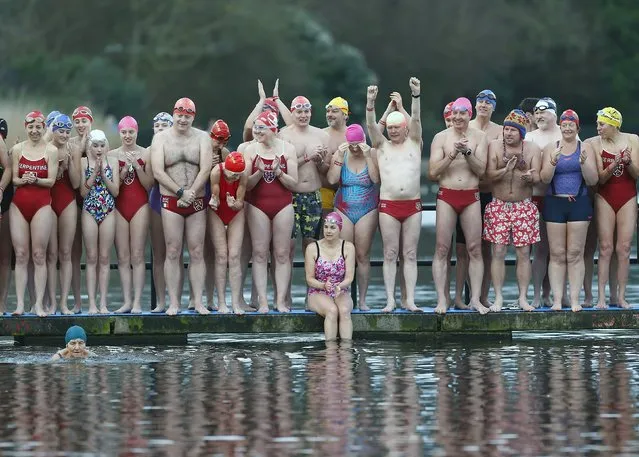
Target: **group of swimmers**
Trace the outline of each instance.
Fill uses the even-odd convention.
[[[395,310],[397,263],[400,267],[401,307],[418,312],[414,297],[417,278],[417,248],[421,227],[420,177],[423,150],[419,79],[410,77],[411,113],[404,109],[401,94],[393,91],[381,119],[376,117],[377,86],[367,88],[366,123],[370,146],[363,126],[349,123],[348,101],[338,96],[326,104],[326,128],[310,126],[312,105],[305,96],[294,97],[289,107],[280,99],[277,81],[270,98],[258,80],[259,100],[245,122],[242,142],[233,153],[226,146],[232,133],[223,119],[215,122],[208,132],[193,127],[197,107],[188,97],[176,101],[172,114],[162,112],[153,117],[154,137],[149,149],[137,145],[138,122],[128,115],[117,124],[122,145],[112,150],[103,131],[92,129],[93,115],[87,106],[76,107],[71,117],[55,111],[47,116],[36,110],[25,116],[27,139],[8,149],[0,141],[0,161],[4,171],[0,180],[4,236],[0,236],[0,303],[6,304],[10,250],[15,250],[16,314],[24,313],[27,282],[33,280],[34,312],[41,317],[59,311],[67,315],[81,310],[79,260],[84,244],[89,313],[106,313],[111,247],[116,246],[124,303],[117,312],[140,312],[145,276],[144,250],[150,227],[153,256],[153,273],[158,299],[154,312],[179,313],[183,276],[183,244],[189,251],[190,307],[201,314],[270,310],[266,292],[271,260],[275,310],[287,313],[291,307],[291,274],[296,238],[301,235],[305,257],[309,308],[325,317],[327,338],[350,338],[352,302],[347,290],[357,276],[359,310],[366,310],[371,242],[379,226],[383,244],[383,275],[387,299],[383,313]],[[444,314],[450,306],[482,312],[501,310],[503,303],[504,260],[508,244],[515,245],[520,308],[530,311],[548,300],[548,290],[542,293],[548,255],[554,309],[561,309],[567,273],[572,311],[580,311],[579,294],[586,275],[586,301],[591,303],[592,253],[599,237],[599,309],[608,306],[604,294],[613,255],[618,281],[614,281],[610,300],[625,307],[629,252],[637,214],[636,191],[638,136],[621,133],[621,113],[610,107],[597,113],[598,136],[580,142],[578,114],[566,109],[557,121],[557,104],[550,98],[524,100],[519,108],[509,113],[502,126],[490,121],[497,102],[494,92],[485,89],[476,96],[477,116],[472,120],[473,104],[462,96],[444,109],[445,129],[433,137],[428,178],[439,183],[433,276],[438,296],[436,312]],[[457,293],[453,302],[449,293],[451,235],[457,226]],[[250,304],[245,303],[242,290],[249,260],[252,264],[253,291]],[[526,295],[531,276],[530,247],[537,246],[532,269],[536,295],[531,306]],[[470,303],[463,302],[461,290],[467,281],[470,287]],[[487,301],[491,275],[495,293],[494,304]],[[76,299],[72,310],[66,303],[71,287]],[[226,303],[227,274],[231,292],[231,310]],[[57,299],[58,262],[61,291]],[[217,308],[213,301],[213,288],[217,289]],[[596,212],[597,224],[589,224]]]

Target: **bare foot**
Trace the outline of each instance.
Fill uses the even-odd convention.
[[[550,308],[551,310],[552,311],[560,311],[562,310],[562,306],[561,302],[557,304],[552,304],[554,305]]]
[[[460,310],[470,310],[470,308],[468,305],[461,301],[456,301],[454,304],[454,308]]]
[[[65,306],[60,308],[62,314],[65,315],[72,315],[73,313],[74,312],[70,310]]]
[[[14,315],[19,316],[24,314],[24,305],[20,306],[18,306],[14,312],[11,314]]]
[[[540,307],[541,303],[539,298],[534,298],[531,305],[533,308],[538,309]]]
[[[239,315],[244,315],[245,313],[245,312],[241,305],[233,305],[232,308],[234,314]]]
[[[490,310],[490,308],[486,307],[480,303],[479,302],[474,304],[471,301],[470,308],[475,310],[479,312],[482,315],[487,314]]]
[[[409,303],[411,304],[407,304],[402,308],[404,309],[411,312],[424,312],[421,308],[417,307],[414,303]]]
[[[488,307],[491,312],[499,312],[502,310],[503,302],[503,298],[501,297],[496,297],[495,301],[492,306]]]
[[[276,307],[277,311],[281,313],[290,313],[291,309],[285,304],[278,304]]]
[[[36,304],[35,306],[34,304],[33,312],[39,317],[45,317],[47,316],[47,312],[45,310],[42,305]]]
[[[80,302],[81,303],[76,303],[73,309],[73,313],[75,314],[79,314],[82,313],[82,303]]]
[[[192,298],[191,299],[190,297],[189,302],[187,309],[190,310],[195,310],[195,305]]]
[[[204,305],[200,304],[196,304],[194,308],[195,311],[201,315],[209,315],[210,313],[210,312]]]
[[[141,314],[142,312],[141,305],[139,304],[137,304],[132,307],[131,312],[133,314]]]
[[[99,313],[102,314],[109,314],[109,311],[106,305],[102,305],[100,308]]]
[[[98,314],[98,310],[97,307],[93,306],[90,306],[88,312],[89,315],[93,315]]]
[[[115,313],[130,313],[132,308],[131,305],[128,305],[126,304],[116,310]]]
[[[606,304],[605,299],[600,299],[595,307],[595,309],[604,310],[608,309],[608,305]]]
[[[394,311],[396,307],[395,301],[393,300],[389,300],[391,301],[387,301],[387,305],[380,311],[383,313],[389,313]]]
[[[358,305],[358,309],[361,311],[370,311],[371,309],[365,303]]]
[[[587,297],[585,297],[584,304],[583,302],[582,307],[586,308],[590,308],[593,307],[593,297],[591,296]]]
[[[258,313],[267,314],[269,311],[269,309],[268,305],[264,304],[266,305],[260,305],[258,309],[257,310]]]
[[[165,311],[165,306],[163,305],[159,305],[159,303],[156,307],[151,310],[151,313],[161,313]]]
[[[493,302],[492,304],[488,299],[484,300],[480,300],[481,305],[489,309],[493,306]]]
[[[521,298],[518,302],[519,307],[524,311],[530,312],[535,311],[536,308],[535,308],[528,303],[527,300],[521,300]]]
[[[448,309],[447,304],[438,304],[434,310],[434,312],[441,315],[446,314],[447,310]]]
[[[180,311],[179,306],[177,305],[172,305],[166,310],[166,314],[172,316],[177,315]]]
[[[552,301],[551,301],[549,296],[547,296],[542,298],[542,303],[544,307],[552,307]]]
[[[619,299],[618,302],[618,306],[624,309],[629,309],[631,308],[631,304],[624,298],[625,299]]]
[[[579,312],[583,309],[581,305],[577,304],[571,306],[572,312]]]
[[[229,309],[225,302],[224,303],[220,305],[217,311],[222,314],[227,314],[229,313]]]

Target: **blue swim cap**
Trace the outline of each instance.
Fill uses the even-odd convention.
[[[153,119],[153,123],[160,122],[168,122],[172,127],[173,123],[173,117],[169,113],[163,112],[159,112]]]
[[[75,339],[82,339],[86,344],[87,336],[85,330],[81,327],[76,325],[69,328],[66,333],[65,338],[65,344],[67,344],[71,341]]]
[[[494,110],[496,107],[496,101],[497,99],[495,94],[492,90],[488,89],[485,89],[478,93],[476,97],[476,101],[480,101],[481,100],[490,103],[493,107]]]
[[[56,117],[60,115],[62,113],[54,109],[54,111],[50,112],[47,117],[45,123],[47,127],[49,127]]]
[[[56,131],[62,129],[71,130],[73,126],[72,122],[68,115],[64,114],[59,114],[51,123],[52,131]]]

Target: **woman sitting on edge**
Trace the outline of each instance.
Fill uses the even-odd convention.
[[[343,224],[342,218],[337,212],[331,212],[326,217],[324,223],[324,238],[309,245],[305,253],[305,261],[306,281],[308,285],[308,308],[325,318],[324,325],[325,339],[328,341],[337,339],[338,331],[341,339],[352,340],[352,329],[351,312],[353,308],[353,303],[348,289],[354,279],[355,261],[355,248],[352,242],[339,239]]]

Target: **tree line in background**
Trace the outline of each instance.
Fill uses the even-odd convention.
[[[639,4],[631,0],[509,0],[444,2],[436,0],[369,0],[365,3],[328,0],[174,0],[162,2],[155,0],[68,0],[54,5],[40,0],[0,0],[4,20],[0,32],[0,90],[4,97],[26,92],[68,112],[81,102],[118,117],[131,113],[144,125],[158,111],[169,111],[176,99],[186,95],[194,99],[198,107],[198,121],[203,128],[208,121],[222,116],[232,126],[236,146],[244,119],[257,101],[256,79],[261,78],[268,92],[279,76],[282,99],[289,100],[299,94],[307,95],[316,108],[314,125],[323,125],[324,104],[336,95],[344,96],[351,104],[353,122],[363,121],[366,85],[379,81],[381,95],[399,89],[409,105],[408,76],[417,75],[422,81],[422,101],[425,136],[441,128],[441,111],[447,102],[461,95],[472,97],[483,88],[490,88],[498,94],[497,122],[525,96],[553,96],[562,108],[573,107],[585,123],[593,123],[597,108],[613,105],[623,112],[625,131],[639,128],[639,111],[634,104],[639,88],[635,82],[639,45]],[[141,132],[142,142],[150,140],[150,128]],[[384,109],[380,96],[378,113]]]

